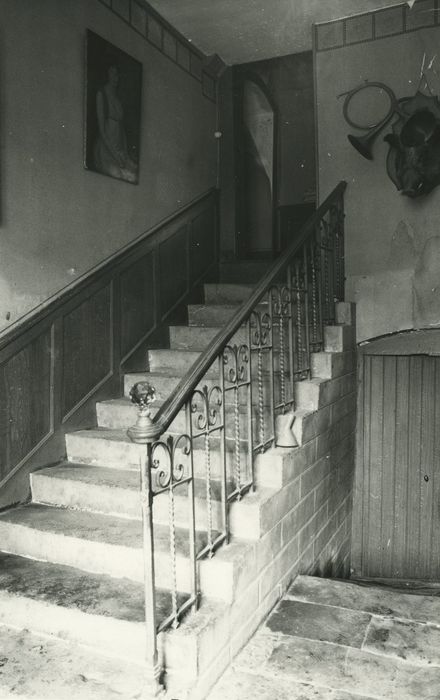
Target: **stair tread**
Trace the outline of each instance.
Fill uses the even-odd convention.
[[[3,524],[21,527],[59,536],[73,538],[111,545],[142,550],[142,525],[140,521],[92,512],[61,508],[31,503],[25,506],[21,506],[0,514],[0,526]],[[155,524],[155,551],[169,551],[169,526]],[[176,548],[178,555],[189,557],[189,540],[188,531],[184,528],[176,527]],[[201,550],[206,543],[206,532],[196,531],[197,550]]]
[[[38,600],[47,604],[80,611],[85,613],[137,623],[145,623],[144,603],[144,585],[128,579],[117,579],[108,575],[86,572],[71,566],[41,561],[17,555],[0,552],[0,595],[7,594]],[[156,588],[157,620],[159,624],[171,613],[172,608],[170,591]],[[189,597],[184,594],[179,594],[179,606]]]
[[[404,592],[391,591],[381,587],[371,586],[361,586],[349,581],[336,580],[313,577],[299,576],[288,590],[288,597],[308,602],[335,606],[352,610],[362,611],[376,615],[392,616],[396,618],[416,621],[424,623],[428,622],[440,625],[440,598],[433,596],[414,595]]]
[[[94,700],[119,700],[123,698],[140,698],[145,688],[145,671],[139,664],[120,659],[110,658],[76,644],[68,644],[62,640],[7,626],[0,625],[0,645],[3,663],[0,678],[0,697],[5,700],[19,697],[52,700],[59,700],[67,698]]]
[[[47,467],[32,473],[32,478],[41,476],[69,481],[73,481],[114,488],[118,488],[138,492],[139,490],[139,475],[136,471],[120,470],[109,467],[98,467],[72,463],[68,462],[64,462],[59,465],[52,467]],[[194,482],[195,497],[205,496],[206,491],[206,479],[195,477]],[[220,500],[221,496],[221,480],[212,476],[211,483],[211,491],[213,500]],[[175,491],[175,498],[186,497],[187,493],[187,488],[185,484]]]

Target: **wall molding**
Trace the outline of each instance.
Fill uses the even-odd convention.
[[[319,23],[314,26],[314,46],[317,53],[333,50],[374,41],[427,28],[440,26],[440,0],[418,0],[411,9],[406,3],[400,3],[389,7],[358,14],[328,22]]]
[[[97,0],[163,55],[200,84],[202,95],[212,102],[216,104],[216,80],[203,68],[207,56],[190,42],[158,13],[143,0]]]

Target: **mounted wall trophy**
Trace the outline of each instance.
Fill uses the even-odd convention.
[[[348,139],[354,148],[364,157],[369,160],[373,159],[373,144],[380,132],[392,121],[392,133],[387,134],[384,139],[390,145],[386,165],[388,174],[398,190],[404,195],[413,198],[428,194],[440,183],[440,102],[434,94],[426,95],[420,91],[420,86],[414,96],[397,99],[394,92],[385,83],[365,81],[363,84],[338,97],[345,96],[343,110],[344,118],[351,127],[365,131],[363,135],[348,134]],[[388,96],[390,103],[388,111],[383,118],[375,123],[366,125],[357,123],[350,117],[349,108],[352,98],[361,91],[375,89]]]

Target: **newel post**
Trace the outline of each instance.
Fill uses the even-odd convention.
[[[144,575],[144,588],[146,635],[146,680],[147,684],[146,693],[147,697],[159,697],[164,696],[165,692],[161,682],[163,670],[159,657],[157,639],[156,603],[154,548],[153,509],[153,491],[151,481],[152,455],[152,445],[159,437],[157,427],[151,419],[149,404],[155,399],[156,395],[155,389],[147,382],[139,382],[132,387],[129,398],[138,406],[138,415],[136,424],[128,430],[128,435],[133,442],[144,446],[140,458],[140,493],[143,535]]]

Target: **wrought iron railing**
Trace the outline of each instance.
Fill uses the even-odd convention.
[[[296,446],[291,428],[295,409],[295,384],[310,376],[310,354],[323,349],[324,327],[335,321],[335,302],[344,298],[344,214],[343,199],[346,183],[341,182],[302,228],[297,238],[267,272],[248,299],[213,340],[152,418],[149,407],[150,387],[142,382],[134,387],[132,399],[140,406],[137,424],[129,432],[131,439],[144,447],[141,463],[141,495],[144,539],[147,660],[152,688],[160,692],[161,665],[158,653],[157,633],[169,626],[177,627],[185,611],[198,605],[200,594],[198,560],[213,556],[217,547],[230,539],[229,508],[232,501],[241,499],[247,491],[255,486],[254,455],[275,445]],[[156,622],[155,525],[153,517],[153,500],[161,496],[168,499],[168,519],[167,530],[168,562],[167,587],[171,589],[171,613],[159,627]],[[186,551],[189,565],[183,566],[176,552],[176,542],[181,533],[176,523],[176,499],[179,492],[185,495],[188,508],[188,518]],[[197,475],[204,480],[203,513],[197,513],[195,494]],[[185,415],[186,427],[184,431],[173,429],[179,414]]]

